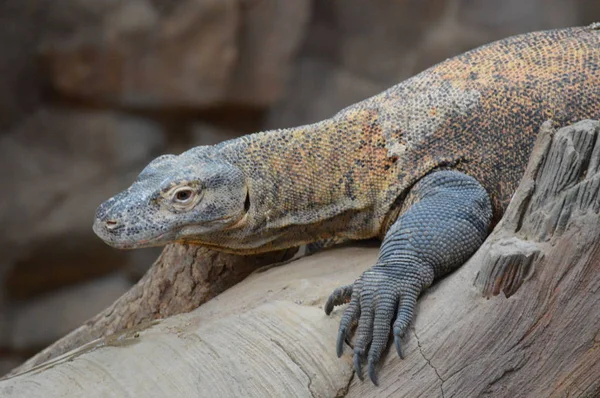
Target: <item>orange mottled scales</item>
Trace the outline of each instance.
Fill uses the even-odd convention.
[[[270,242],[269,249],[289,245],[288,240],[300,243],[333,237],[357,239],[383,235],[387,226],[397,215],[399,200],[414,183],[434,169],[454,168],[474,177],[485,187],[493,202],[495,221],[501,215],[520,179],[540,125],[550,118],[560,125],[587,118],[600,118],[600,32],[592,26],[525,34],[492,43],[443,62],[375,96],[344,109],[330,119],[307,126],[259,133],[225,143],[220,149],[251,175],[251,181],[269,213],[264,216],[261,232],[276,231],[278,238]]]

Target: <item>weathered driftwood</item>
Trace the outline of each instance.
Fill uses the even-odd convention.
[[[600,156],[599,123],[583,122],[555,133],[548,124],[544,127],[523,180],[505,217],[482,247],[464,267],[431,288],[419,301],[418,316],[405,343],[405,360],[400,360],[392,349],[379,372],[379,388],[353,377],[348,346],[342,360],[335,357],[334,342],[341,310],[326,318],[321,309],[332,288],[352,281],[375,260],[377,249],[353,248],[331,250],[252,276],[190,313],[174,316],[140,329],[96,341],[26,373],[0,382],[0,395],[9,397],[98,396],[398,396],[456,397],[479,396],[600,396]]]
[[[138,283],[106,309],[69,334],[43,350],[12,371],[9,375],[20,373],[92,341],[96,339],[108,336],[124,329],[130,329],[147,325],[150,321],[190,311],[242,280],[255,270],[266,265],[283,261],[294,255],[294,250],[277,252],[253,256],[240,256],[218,252],[203,247],[174,244],[166,247],[147,273]]]

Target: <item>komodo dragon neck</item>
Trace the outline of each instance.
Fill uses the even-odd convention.
[[[385,216],[393,200],[392,195],[387,199],[381,193],[393,187],[402,185],[395,157],[390,156],[381,135],[376,112],[369,109],[345,109],[334,117],[325,121],[300,127],[257,133],[226,142],[217,147],[214,156],[222,157],[239,167],[247,177],[249,194],[249,208],[246,217],[232,228],[222,232],[229,235],[225,241],[236,245],[235,250],[246,249],[263,251],[298,245],[299,242],[311,242],[332,237],[355,239],[371,238],[379,234]]]

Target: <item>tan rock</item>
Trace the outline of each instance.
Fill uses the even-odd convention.
[[[279,97],[287,79],[295,52],[302,40],[310,4],[308,0],[289,2],[282,0],[247,2],[240,0],[188,0],[167,6],[148,0],[119,0],[107,5],[93,0],[77,1],[63,1],[52,12],[54,22],[42,48],[45,64],[49,68],[52,85],[62,94],[95,102],[147,108],[172,107],[213,107],[225,103],[239,103],[261,106],[268,105]]]
[[[206,105],[222,100],[228,89],[230,76],[237,57],[236,37],[240,19],[239,9],[235,0],[190,0],[182,2],[167,14],[163,15],[147,0],[122,0],[114,2],[109,6],[104,2],[90,1],[63,1],[52,12],[56,21],[43,46],[42,51],[54,87],[64,95],[86,99],[95,102],[103,102],[140,107]],[[90,24],[88,14],[93,16]]]

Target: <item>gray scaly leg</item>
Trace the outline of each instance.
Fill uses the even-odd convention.
[[[350,301],[340,323],[337,345],[337,355],[341,356],[344,342],[353,324],[358,321],[357,336],[354,347],[354,367],[361,380],[361,362],[367,354],[369,376],[376,385],[375,366],[379,361],[388,341],[392,321],[395,317],[392,328],[397,352],[402,357],[400,341],[413,319],[417,298],[435,279],[462,265],[480,246],[487,235],[492,215],[492,208],[488,195],[482,186],[473,178],[456,171],[445,170],[435,172],[423,178],[412,188],[407,199],[413,204],[395,222],[388,231],[382,244],[377,263],[350,286],[344,286],[335,290],[324,307],[328,315],[335,306]]]

